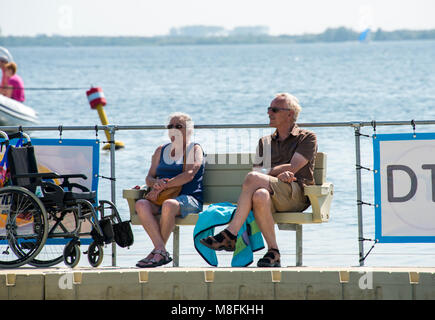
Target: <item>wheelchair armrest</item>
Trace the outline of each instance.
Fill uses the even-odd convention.
[[[83,174],[72,174],[60,175],[56,173],[52,172],[47,172],[49,173],[36,173],[18,174],[12,175],[12,178],[32,178],[53,179],[62,179],[77,178],[81,178],[85,180],[87,179],[87,176]]]
[[[64,174],[62,175],[58,175],[58,178],[63,178],[67,179],[72,178],[81,178],[85,180],[87,179],[87,176],[83,174]]]
[[[65,174],[63,175],[59,175],[59,178],[63,179],[63,181],[61,185],[59,185],[63,188],[65,188],[69,191],[72,191],[73,188],[76,188],[82,191],[83,192],[89,192],[90,190],[86,187],[76,183],[72,182],[69,181],[70,178],[81,178],[85,180],[87,179],[87,176],[83,174]]]
[[[34,173],[20,174],[16,174],[10,176],[13,178],[34,178],[51,179],[60,178],[58,177],[60,176],[55,173],[52,172],[48,173]]]

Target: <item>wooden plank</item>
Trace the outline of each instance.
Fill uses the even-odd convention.
[[[247,165],[252,166],[253,161],[255,158],[255,154],[251,153],[233,153],[231,154],[207,154],[206,159],[207,165],[212,165],[216,164],[223,165]]]
[[[327,156],[327,154],[322,152],[317,152],[315,162],[315,168],[319,168],[323,169],[326,168]]]
[[[245,170],[218,170],[214,171],[207,171],[204,175],[203,181],[204,189],[215,186],[241,186],[245,178],[249,171]]]
[[[207,164],[205,165],[205,169],[206,171],[221,170],[229,171],[232,170],[244,170],[251,171],[252,169],[252,165],[244,164]]]
[[[205,188],[203,193],[204,199],[204,203],[208,204],[210,203],[229,202],[236,203],[241,192],[241,185],[237,186],[212,186]]]
[[[276,224],[313,224],[312,217],[312,213],[290,212],[280,212],[272,214]],[[195,225],[198,219],[199,214],[190,214],[184,218],[176,218],[176,225]]]
[[[273,214],[273,217],[276,224],[309,224],[313,223],[312,217],[312,213],[294,212],[279,212]]]

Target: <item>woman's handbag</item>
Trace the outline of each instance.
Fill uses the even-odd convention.
[[[177,197],[181,192],[182,188],[182,186],[177,186],[175,187],[171,187],[162,191],[158,194],[157,198],[155,199],[150,198],[149,195],[150,191],[147,192],[144,196],[144,198],[159,206],[161,206],[165,200],[169,199],[173,199]],[[183,167],[182,172],[184,172],[186,163],[186,155],[184,155]]]
[[[145,194],[145,199],[146,199],[159,206],[161,206],[165,200],[170,199],[176,198],[180,193],[182,188],[182,186],[178,186],[176,187],[172,187],[164,190],[159,193],[156,199],[149,198],[149,192]]]

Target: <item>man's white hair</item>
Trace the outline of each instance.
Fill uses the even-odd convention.
[[[289,109],[291,109],[294,113],[294,119],[295,123],[301,110],[302,109],[299,103],[299,100],[294,96],[288,93],[278,93],[275,97],[281,99],[285,101]]]

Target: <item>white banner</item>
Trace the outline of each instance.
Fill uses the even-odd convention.
[[[75,182],[86,187],[90,190],[96,190],[97,185],[93,186],[93,179],[95,174],[99,172],[94,173],[93,158],[93,146],[73,145],[66,145],[64,140],[62,145],[39,145],[39,139],[35,139],[33,142],[35,149],[35,155],[38,165],[38,172],[42,173],[49,172],[55,172],[59,174],[84,174],[87,178],[86,180],[79,178],[68,179],[72,182]],[[63,181],[55,181],[56,184],[60,184]]]
[[[376,226],[376,239],[380,242],[435,242],[435,133],[425,133],[423,134],[387,134],[374,136],[375,200]]]

